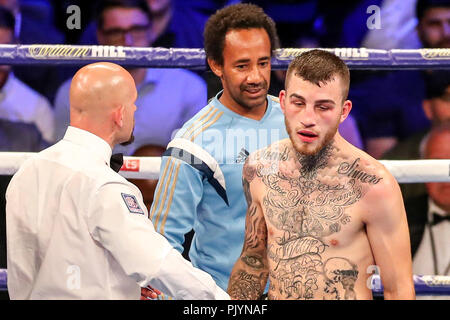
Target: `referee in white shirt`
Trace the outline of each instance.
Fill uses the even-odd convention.
[[[177,299],[229,299],[228,295],[217,286],[209,275],[195,268],[170,246],[166,239],[155,231],[150,220],[139,189],[109,167],[112,150],[116,144],[129,142],[133,135],[135,104],[137,93],[134,81],[130,74],[120,66],[109,63],[96,63],[81,68],[73,78],[70,90],[70,113],[71,121],[63,140],[26,161],[12,179],[6,194],[8,287],[10,299],[140,299],[141,288],[149,285]]]

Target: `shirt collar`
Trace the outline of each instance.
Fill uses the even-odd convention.
[[[103,161],[109,166],[110,164],[110,159],[112,154],[112,150],[109,144],[104,140],[96,135],[85,130],[81,129],[71,126],[69,126],[64,136],[63,140],[69,141],[76,144],[84,147],[91,152],[100,156]]]
[[[266,98],[267,102],[267,107],[264,115],[260,120],[256,120],[240,115],[237,113],[233,111],[221,103],[219,100],[220,97],[223,92],[223,90],[221,90],[221,91],[217,93],[215,97],[209,102],[213,104],[213,105],[235,117],[237,117],[248,120],[249,121],[262,123],[268,116],[271,112],[272,108],[272,100],[268,94]]]
[[[428,200],[428,221],[432,221],[433,217],[433,213],[443,216],[444,216],[448,213],[446,211],[441,208],[429,197]]]

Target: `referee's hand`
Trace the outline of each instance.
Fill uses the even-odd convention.
[[[144,288],[141,288],[141,296],[140,300],[149,300],[156,299],[161,293],[159,290],[155,289],[150,286],[148,286]]]

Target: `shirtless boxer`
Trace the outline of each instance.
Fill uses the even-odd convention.
[[[268,278],[270,282],[268,299],[372,299],[371,289],[366,284],[374,264],[378,267],[384,288],[384,299],[415,299],[412,275],[411,256],[406,216],[399,187],[392,175],[377,161],[342,138],[337,130],[339,126],[347,117],[352,107],[351,101],[346,100],[349,88],[349,71],[344,62],[334,55],[322,50],[311,50],[294,59],[290,65],[286,77],[285,90],[280,91],[280,103],[285,116],[285,123],[290,139],[281,140],[250,155],[243,168],[243,184],[248,204],[246,223],[245,240],[242,252],[233,269],[228,288],[229,295],[235,299],[258,299],[263,292]]]

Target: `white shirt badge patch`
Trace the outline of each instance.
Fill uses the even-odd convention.
[[[139,205],[137,199],[132,195],[121,193],[123,199],[128,209],[131,213],[142,214],[144,214],[144,212]]]

